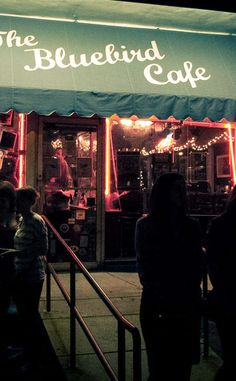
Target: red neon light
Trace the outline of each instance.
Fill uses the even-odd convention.
[[[25,114],[20,113],[19,116],[19,188],[23,187],[25,185],[26,175],[26,159],[25,155],[26,143],[26,118]]]
[[[115,156],[113,142],[112,132],[110,130],[110,155],[112,164],[112,168],[114,177],[115,191],[115,193],[118,189],[118,185],[117,170],[115,164]],[[111,179],[111,176],[110,177]],[[111,189],[110,190],[111,192]]]
[[[106,120],[106,143],[105,150],[106,154],[105,159],[105,195],[111,194],[110,193],[110,154],[111,156],[110,149],[110,133],[111,135],[110,122],[108,118]]]
[[[229,137],[229,148],[230,158],[230,162],[232,166],[233,179],[233,183],[235,186],[236,182],[236,169],[234,153],[233,141],[232,134],[232,128],[231,124],[226,124],[227,129],[228,127]]]

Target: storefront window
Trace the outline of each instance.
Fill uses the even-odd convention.
[[[223,123],[221,128],[196,126],[191,123],[174,123],[167,121],[160,121],[133,119],[123,119],[116,117],[111,123],[111,176],[113,196],[109,195],[108,200],[113,202],[107,203],[107,211],[116,209],[128,213],[146,213],[148,209],[148,200],[151,188],[156,178],[164,172],[179,172],[185,177],[190,201],[190,213],[218,213],[224,204],[217,201],[217,194],[219,199],[224,198],[232,187],[232,171],[229,154],[229,134]],[[207,199],[206,194],[213,198],[210,202],[206,201],[204,206],[203,198]],[[193,195],[197,194],[199,198],[195,198],[195,203],[192,202]],[[196,200],[200,198],[198,207]],[[117,179],[115,187],[114,179]]]
[[[157,177],[166,172],[177,172],[183,175],[186,181],[188,200],[188,213],[198,219],[201,227],[204,241],[207,227],[211,218],[223,211],[228,197],[229,192],[233,185],[233,171],[232,160],[234,160],[229,148],[234,149],[234,139],[230,140],[230,131],[223,123],[216,126],[209,123],[196,123],[189,121],[181,122],[161,121],[154,117],[149,119],[143,120],[133,117],[129,119],[122,119],[115,115],[109,121],[109,140],[106,158],[109,160],[107,167],[109,169],[110,191],[106,195],[105,232],[106,230],[105,253],[106,259],[113,259],[118,257],[135,258],[134,237],[136,220],[148,212],[148,205],[151,188]],[[233,129],[231,139],[236,134]]]

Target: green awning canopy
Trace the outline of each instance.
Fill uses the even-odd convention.
[[[154,115],[163,120],[172,115],[177,119],[191,118],[200,121],[207,117],[216,122],[224,118],[230,121],[236,121],[236,36],[203,34],[170,31],[155,29],[144,29],[94,25],[71,22],[53,21],[1,16],[0,41],[1,56],[0,101],[0,112],[6,112],[13,109],[19,112],[29,113],[33,111],[43,115],[48,115],[55,112],[61,115],[70,115],[74,112],[81,116],[89,116],[95,114],[107,117],[116,114],[126,117],[136,115],[143,118]]]

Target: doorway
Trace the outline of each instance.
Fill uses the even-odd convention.
[[[99,119],[79,118],[75,120],[68,118],[61,117],[55,118],[47,117],[42,117],[40,122],[39,135],[39,141],[41,138],[41,155],[42,160],[39,159],[39,167],[38,172],[41,185],[42,205],[43,212],[52,223],[67,243],[83,262],[93,263],[99,261],[101,256],[101,236],[98,236],[97,216],[101,214],[101,197],[102,193],[99,189],[103,185],[100,178],[98,182],[98,157],[100,162],[102,157],[98,155],[98,145],[100,140],[98,131]],[[51,256],[50,260],[53,262],[68,262],[68,257],[64,249],[57,246],[50,248]]]

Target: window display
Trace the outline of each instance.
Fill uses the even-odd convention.
[[[123,119],[115,115],[110,120],[108,126],[109,152],[106,156],[108,161],[107,166],[110,192],[106,192],[106,215],[105,220],[106,242],[106,257],[110,259],[117,257],[131,258],[135,256],[133,239],[135,225],[138,218],[148,212],[149,197],[151,188],[157,177],[166,172],[178,172],[183,175],[186,181],[188,192],[188,212],[198,218],[203,231],[205,231],[207,223],[212,216],[221,212],[224,208],[227,197],[227,193],[232,187],[232,171],[229,161],[229,148],[230,134],[222,122],[222,128],[216,127],[202,127],[196,126],[192,122],[184,121],[171,122],[171,120],[161,121],[154,117],[145,120],[141,120],[134,116],[129,119]]]
[[[88,261],[92,261],[96,260],[96,174],[97,152],[97,134],[95,130],[76,126],[77,125],[65,126],[50,126],[45,125],[44,132],[43,150],[44,170],[44,189],[45,197],[44,212],[48,217],[64,239],[81,260]],[[66,251],[61,247],[56,247],[51,253],[51,261],[56,262],[64,262],[68,261]]]
[[[16,187],[18,187],[18,144],[17,133],[14,128],[15,127],[10,128],[0,124],[0,180],[6,180],[12,183]]]

